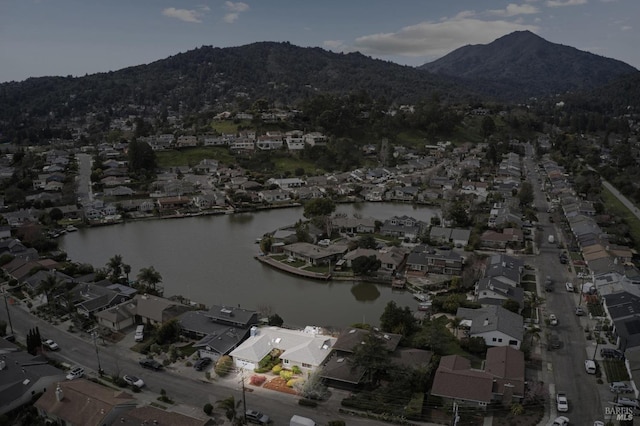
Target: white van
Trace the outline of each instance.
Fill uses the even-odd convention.
[[[136,327],[135,336],[134,338],[136,342],[140,342],[144,340],[144,325],[140,325]]]
[[[585,369],[588,374],[596,374],[596,365],[594,361],[592,360],[585,360]]]

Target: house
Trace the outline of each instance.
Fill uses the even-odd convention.
[[[524,323],[521,315],[512,312],[500,306],[493,305],[483,307],[479,309],[459,308],[455,317],[462,319],[461,324],[467,331],[468,337],[482,337],[488,346],[510,346],[516,349],[520,349],[523,338]]]
[[[398,334],[386,333],[372,331],[356,328],[350,328],[341,333],[334,345],[331,356],[322,367],[321,374],[324,383],[329,386],[347,390],[357,390],[361,385],[366,373],[366,369],[361,367],[354,368],[350,361],[350,357],[354,352],[358,346],[364,343],[366,337],[372,333],[384,342],[384,347],[390,354],[394,353],[397,349],[402,336]],[[407,359],[409,354],[399,355],[396,361],[400,363]]]
[[[514,287],[510,285],[492,278],[486,278],[486,277],[479,280],[476,284],[475,295],[476,293],[476,300],[483,305],[502,305],[507,300],[512,300],[518,303],[520,307],[520,311],[524,306],[524,290],[518,287]]]
[[[129,295],[123,294],[117,289],[112,289],[93,283],[80,283],[67,293],[63,294],[59,294],[56,298],[60,304],[64,306],[72,302],[78,313],[87,317],[93,316],[95,313],[124,302],[129,299]]]
[[[177,411],[170,411],[158,408],[151,405],[145,405],[133,408],[121,414],[114,424],[119,426],[160,425],[191,426],[212,426],[216,424],[215,420],[208,417],[204,418],[193,417]]]
[[[291,200],[290,193],[289,191],[280,189],[276,189],[272,190],[266,190],[258,192],[258,196],[260,200],[267,203],[282,202],[286,202]]]
[[[463,247],[468,245],[469,239],[472,231],[466,229],[452,228],[448,228],[433,226],[430,231],[429,237],[432,242],[439,243],[452,244],[457,247]]]
[[[34,356],[25,351],[21,350],[15,344],[0,338],[0,416],[19,407],[33,402],[33,395],[45,392],[46,389],[54,387],[57,382],[65,380],[65,373],[49,364],[47,359],[40,355]]]
[[[482,247],[489,249],[504,250],[508,247],[516,248],[520,248],[524,240],[524,236],[522,230],[514,228],[506,228],[501,232],[491,230],[488,230],[483,233],[480,238]]]
[[[423,228],[426,228],[427,224],[408,216],[395,216],[385,221],[380,230],[381,235],[390,236],[398,238],[405,238],[413,240],[419,237]]]
[[[320,334],[316,328],[308,328],[304,331],[284,329],[279,327],[252,327],[249,338],[230,353],[236,367],[241,369],[252,370],[258,367],[259,362],[266,356],[273,353],[274,349],[280,353],[279,357],[282,361],[283,368],[288,369],[296,366],[304,372],[309,372],[313,371],[323,364],[330,354],[336,338],[326,335]]]
[[[485,409],[490,404],[495,402],[507,407],[514,403],[520,403],[525,395],[525,371],[524,354],[520,351],[504,345],[504,347],[495,347],[488,349],[484,369],[473,369],[469,360],[458,355],[450,355],[442,357],[435,375],[431,391],[431,395],[442,397],[446,403],[457,403],[464,406]]]
[[[347,246],[339,245],[331,245],[328,247],[322,247],[312,244],[304,242],[299,242],[284,246],[282,250],[284,254],[295,259],[299,259],[304,261],[309,264],[318,265],[327,264],[340,258],[347,250]]]
[[[193,339],[200,339],[193,346],[198,349],[200,358],[210,358],[215,361],[220,357],[228,354],[249,336],[250,328],[258,323],[258,316],[257,312],[239,308],[214,305],[207,311],[192,311],[186,312],[179,317],[179,321],[183,335]]]
[[[464,261],[463,257],[457,253],[451,250],[439,250],[424,244],[414,247],[407,257],[406,264],[409,273],[417,274],[422,274],[433,273],[445,275],[461,275]]]
[[[157,199],[157,204],[159,211],[166,211],[178,209],[187,207],[191,204],[192,200],[190,197],[176,196],[178,197],[165,197]]]
[[[114,331],[120,331],[132,326],[135,324],[135,318],[137,310],[137,305],[135,300],[127,300],[127,301],[95,313],[94,316],[100,326],[107,328]]]
[[[375,232],[376,223],[376,219],[372,218],[361,218],[353,217],[335,216],[331,218],[331,226],[333,230],[350,234],[365,233],[371,233]]]
[[[137,317],[141,322],[149,324],[161,324],[174,318],[191,309],[190,307],[174,301],[157,296],[149,295],[136,295],[134,299],[137,305],[137,309],[136,313]]]
[[[40,416],[58,424],[92,426],[115,424],[122,414],[136,406],[136,401],[134,397],[125,391],[104,386],[95,383],[81,378],[76,380],[68,381],[61,381],[47,389],[43,394],[34,404]]]
[[[401,251],[400,248],[388,248],[380,250],[358,248],[345,254],[343,258],[347,267],[351,268],[353,259],[364,256],[366,257],[375,256],[375,258],[381,262],[380,270],[386,272],[392,273],[399,269],[404,262],[405,256],[405,252]]]
[[[521,277],[524,271],[524,262],[520,259],[515,258],[504,254],[493,254],[488,260],[484,273],[484,277],[493,279],[510,285],[516,287],[520,285],[521,281]]]

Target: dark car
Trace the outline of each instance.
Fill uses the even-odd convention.
[[[163,365],[157,361],[153,359],[143,359],[139,361],[140,366],[144,368],[151,369],[157,371],[161,370],[163,367]]]
[[[195,362],[194,366],[194,370],[201,371],[207,368],[212,362],[213,361],[209,358],[204,357],[206,358],[202,358]]]
[[[247,410],[245,413],[246,420],[249,422],[264,425],[269,424],[270,420],[269,416],[257,411],[253,410]]]
[[[600,352],[600,355],[605,359],[616,359],[620,360],[624,359],[624,354],[620,351],[616,349],[608,348],[602,348]]]

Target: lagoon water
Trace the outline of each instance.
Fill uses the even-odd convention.
[[[131,222],[103,227],[80,229],[61,238],[60,247],[67,252],[69,259],[103,268],[112,256],[118,254],[132,267],[131,278],[135,277],[141,268],[152,266],[161,274],[165,296],[180,295],[208,306],[214,304],[243,307],[249,309],[267,308],[281,316],[287,325],[294,326],[310,325],[343,327],[358,322],[377,324],[387,302],[393,300],[400,306],[417,307],[410,293],[394,291],[389,287],[372,284],[340,281],[318,281],[292,276],[266,266],[254,259],[259,250],[255,241],[265,233],[294,223],[303,218],[301,207],[240,214]],[[336,212],[382,220],[398,215],[407,215],[428,223],[431,217],[438,214],[438,210],[404,204],[379,203],[339,204]]]

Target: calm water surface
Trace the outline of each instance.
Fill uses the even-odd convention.
[[[289,208],[241,214],[144,221],[81,230],[68,234],[61,239],[60,244],[71,260],[103,267],[117,253],[133,268],[130,277],[134,278],[141,268],[152,266],[161,274],[166,296],[179,295],[206,305],[218,304],[240,306],[250,309],[269,308],[280,315],[288,325],[344,326],[357,322],[378,323],[380,315],[388,301],[394,300],[401,306],[417,307],[410,293],[393,291],[388,287],[371,284],[336,281],[325,282],[305,279],[285,274],[263,265],[252,257],[258,253],[257,238],[280,227],[292,224],[302,218],[303,208]],[[394,215],[408,215],[427,222],[439,211],[403,204],[370,203],[339,205],[337,212],[383,220]]]

